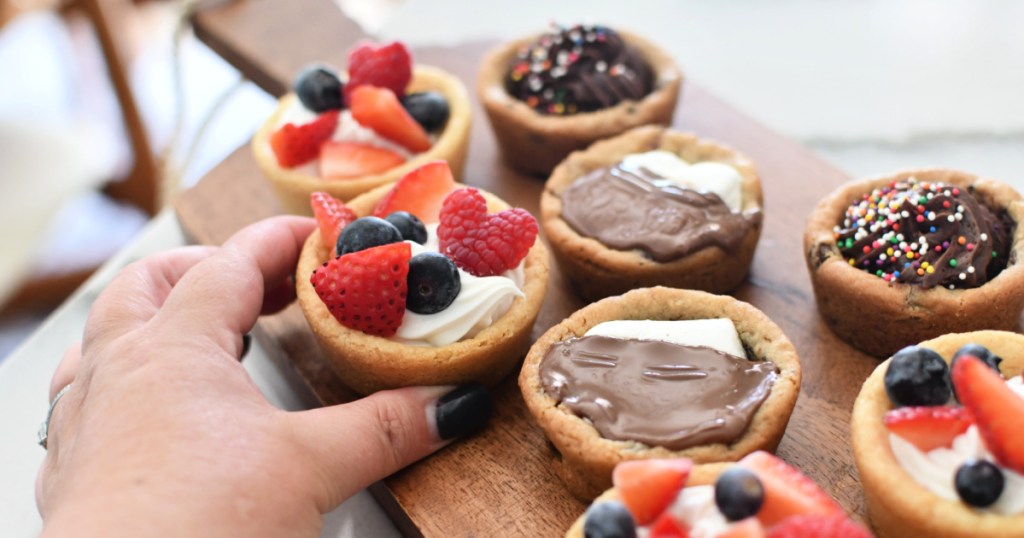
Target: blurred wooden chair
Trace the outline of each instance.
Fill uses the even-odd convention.
[[[54,9],[65,15],[75,12],[80,13],[92,27],[105,60],[107,74],[116,97],[132,154],[132,165],[126,177],[108,182],[103,188],[103,192],[113,199],[133,205],[152,217],[158,211],[160,203],[160,170],[130,86],[126,68],[128,57],[128,48],[123,35],[115,31],[134,6],[131,0],[0,0],[0,28],[18,15],[31,10]],[[53,308],[73,291],[94,271],[94,267],[69,273],[30,278],[4,300],[0,297],[0,316],[26,310]]]

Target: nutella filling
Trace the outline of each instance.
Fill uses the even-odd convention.
[[[756,411],[769,394],[778,372],[775,364],[736,357],[707,347],[684,346],[663,341],[622,339],[599,336],[586,336],[555,343],[541,362],[541,379],[544,391],[575,414],[589,420],[604,439],[634,441],[675,450],[712,443],[733,443],[745,432]]]
[[[579,234],[593,238],[612,249],[623,250],[639,250],[657,262],[670,262],[709,246],[716,246],[730,253],[734,252],[749,230],[761,220],[760,209],[742,213],[734,212],[714,193],[705,193],[683,187],[644,168],[631,166],[627,160],[613,166],[594,170],[573,182],[562,194],[562,218]]]

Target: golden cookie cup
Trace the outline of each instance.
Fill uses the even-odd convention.
[[[493,386],[513,370],[529,348],[531,332],[545,295],[548,277],[547,251],[542,242],[537,240],[524,259],[524,297],[516,298],[509,310],[492,324],[473,337],[442,346],[414,346],[367,334],[341,325],[331,314],[310,283],[309,276],[327,261],[330,251],[323,246],[318,229],[306,240],[298,261],[296,290],[299,303],[313,333],[333,370],[348,387],[362,394],[408,386],[433,385],[460,385],[474,381]],[[393,186],[385,185],[356,198],[347,204],[359,216],[369,215],[377,203]],[[481,190],[491,213],[507,209],[508,205],[492,194]]]
[[[287,94],[280,99],[277,109],[261,126],[252,139],[251,148],[255,159],[264,175],[269,181],[285,213],[312,216],[309,199],[311,192],[324,191],[336,198],[346,201],[382,185],[394,182],[412,170],[432,160],[442,159],[447,161],[456,180],[462,178],[467,155],[471,122],[471,108],[466,88],[458,78],[437,68],[426,66],[416,66],[407,92],[435,91],[441,93],[449,102],[450,116],[444,129],[429,150],[414,156],[403,164],[378,174],[346,179],[327,179],[309,173],[306,165],[293,168],[284,168],[279,166],[270,144],[270,138],[278,128],[282,117],[298,98],[294,93]]]
[[[801,371],[799,358],[794,347],[778,326],[759,310],[748,304],[727,296],[719,296],[697,291],[657,287],[634,290],[619,296],[604,299],[581,309],[550,329],[531,347],[519,376],[519,385],[528,409],[551,443],[552,467],[571,492],[580,499],[589,501],[611,486],[612,470],[620,461],[644,459],[686,457],[699,464],[737,461],[755,450],[774,452],[784,433],[799,393]],[[539,366],[552,345],[570,338],[584,335],[587,330],[603,321],[635,319],[675,320],[727,318],[733,321],[749,356],[761,360],[771,360],[780,371],[767,398],[755,413],[748,428],[741,437],[731,444],[716,443],[675,450],[635,442],[605,439],[590,423],[559,404],[543,390]]]

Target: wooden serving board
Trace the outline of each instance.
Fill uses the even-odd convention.
[[[817,313],[801,251],[801,236],[805,219],[818,200],[846,179],[845,175],[800,146],[772,132],[724,103],[690,80],[686,80],[674,126],[729,144],[752,158],[760,171],[765,195],[765,225],[748,281],[733,295],[760,308],[780,326],[795,345],[803,366],[803,388],[778,454],[807,473],[833,495],[856,519],[864,518],[864,502],[849,442],[849,415],[859,388],[878,361],[850,348],[831,333]],[[488,428],[389,478],[373,491],[407,536],[561,536],[586,506],[568,493],[549,467],[550,450],[541,431],[529,418],[513,375],[495,389],[496,414]],[[281,211],[246,147],[237,150],[176,202],[177,211],[187,235],[198,243],[219,244],[242,226]],[[255,335],[271,354],[291,362],[324,406],[346,401],[353,397],[328,367],[297,305],[260,321]],[[542,181],[512,172],[502,164],[492,132],[479,104],[474,102],[474,123],[465,183],[482,187],[537,215]],[[342,65],[344,49],[303,42],[266,52],[271,61],[260,67],[265,87],[278,94],[301,67],[318,57]],[[216,40],[219,53],[243,35],[222,19],[233,17],[245,19],[244,32],[260,31],[251,10],[266,9],[260,2],[245,1],[231,4],[196,18],[197,34]],[[439,66],[461,77],[473,94],[476,66],[489,44],[476,43],[450,48],[416,49],[417,62]],[[582,305],[554,264],[545,302],[533,332],[534,339]],[[327,24],[342,17],[340,13],[308,13],[320,0],[300,0],[307,12],[303,20]],[[258,45],[251,45],[246,54],[259,54]],[[251,56],[244,69],[254,69]],[[273,28],[273,19],[259,23]]]

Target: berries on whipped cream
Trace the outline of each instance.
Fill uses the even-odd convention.
[[[850,265],[876,275],[891,284],[900,283],[916,285],[926,289],[938,286],[954,289],[976,288],[997,276],[1007,265],[1013,222],[1005,212],[990,207],[974,193],[973,187],[962,188],[938,182],[921,181],[912,177],[906,180],[893,182],[865,194],[847,208],[842,220],[834,229],[835,239],[840,252]]]
[[[617,32],[604,26],[578,24],[570,27],[553,26],[534,41],[522,47],[510,64],[505,80],[505,86],[508,93],[542,114],[559,116],[594,111],[613,106],[624,100],[639,100],[651,92],[653,85],[652,69],[642,55],[627,44]]]

